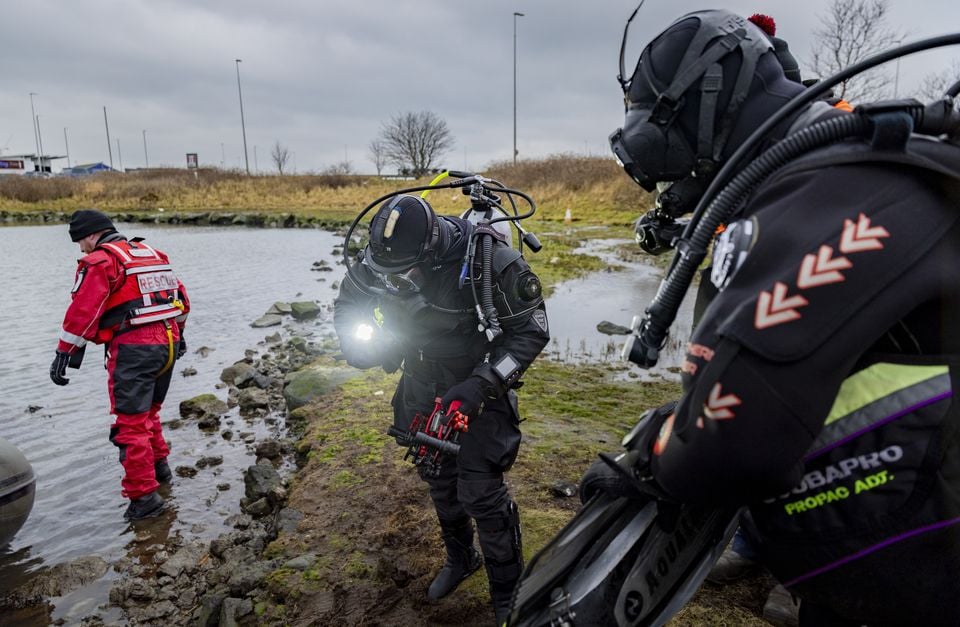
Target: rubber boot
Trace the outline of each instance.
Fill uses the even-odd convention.
[[[503,626],[510,615],[514,591],[523,569],[522,542],[519,515],[515,504],[511,500],[507,516],[503,518],[484,519],[477,522],[479,536],[489,582],[490,595],[498,626]]]
[[[446,548],[446,561],[444,565],[428,588],[428,599],[435,601],[447,596],[464,580],[479,569],[482,564],[480,555],[473,545],[474,532],[472,523],[468,517],[457,521],[440,521],[443,542]]]
[[[157,482],[162,483],[168,483],[172,478],[172,472],[165,457],[164,459],[159,460],[154,463],[155,475]]]
[[[124,514],[124,518],[129,521],[147,518],[154,517],[160,514],[164,508],[166,501],[155,491],[131,500]]]

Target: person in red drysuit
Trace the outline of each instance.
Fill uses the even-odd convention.
[[[158,515],[164,507],[164,500],[157,492],[160,482],[168,482],[172,476],[167,460],[169,449],[163,437],[159,413],[170,383],[173,363],[187,351],[183,331],[189,309],[189,301],[183,285],[173,272],[166,254],[145,244],[140,238],[128,239],[118,232],[108,216],[97,210],[85,209],[73,213],[68,232],[85,256],[79,260],[70,304],[65,315],[50,373],[53,383],[63,386],[70,382],[65,376],[67,365],[78,369],[87,341],[105,345],[111,413],[117,417],[110,429],[109,440],[120,449],[119,457],[124,470],[121,493],[131,501],[123,516],[129,521]]]

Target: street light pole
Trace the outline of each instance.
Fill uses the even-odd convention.
[[[240,58],[235,60],[237,76],[239,101],[240,105],[241,120],[243,139],[245,164],[247,176],[249,176],[250,172],[245,131],[245,124],[243,108],[241,83],[240,82],[239,65],[242,61]]]
[[[146,131],[144,128],[142,131],[143,138],[143,142],[145,159],[145,167],[149,169],[149,163],[147,146],[146,135]]]
[[[106,106],[103,107],[104,115],[105,127],[110,165],[112,171],[113,169],[112,149],[110,139],[109,130]]]
[[[517,148],[517,17],[524,17],[525,14],[518,12],[513,12],[513,24],[514,28],[513,37],[513,163],[516,164],[517,157],[518,153]]]
[[[64,127],[64,136],[66,152],[66,155],[68,166],[70,169],[71,165],[69,150],[69,146],[67,132],[67,127]]]
[[[121,172],[123,172],[124,171],[122,159],[122,155],[119,138],[116,138],[117,149],[118,151],[119,167]]]
[[[40,152],[39,141],[37,131],[37,119],[35,111],[33,96],[37,95],[34,91],[29,93],[31,104],[31,113],[33,128],[36,149],[37,153],[38,163],[40,163]],[[42,170],[42,163],[41,168]]]

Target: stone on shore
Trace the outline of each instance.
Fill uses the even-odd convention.
[[[245,495],[252,502],[265,497],[273,490],[281,486],[282,480],[280,474],[272,466],[260,464],[250,465],[244,473]]]
[[[288,315],[292,313],[291,303],[279,302],[275,302],[265,313],[269,315]]]
[[[195,397],[182,401],[179,407],[180,413],[183,418],[202,418],[206,416],[214,416],[218,417],[228,411],[227,405],[213,394],[202,394]]]
[[[244,361],[240,361],[223,369],[220,376],[220,380],[231,385],[238,385],[236,380],[245,378],[255,372],[254,366]]]
[[[305,405],[327,394],[344,382],[358,375],[359,371],[352,369],[324,366],[317,364],[310,364],[285,376],[285,383],[283,393],[285,401],[289,410],[293,410]]]
[[[604,320],[597,324],[597,330],[601,333],[608,335],[628,335],[632,333],[632,330],[628,327],[620,325]]]
[[[253,322],[252,322],[250,326],[256,328],[261,328],[282,325],[283,319],[280,315],[274,314],[265,314]]]
[[[298,320],[303,320],[315,318],[320,314],[321,310],[320,306],[311,301],[291,302],[291,312],[294,318]]]

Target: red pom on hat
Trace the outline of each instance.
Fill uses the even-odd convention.
[[[748,19],[762,30],[769,36],[775,36],[776,32],[776,24],[773,18],[767,15],[757,13],[749,17]]]

